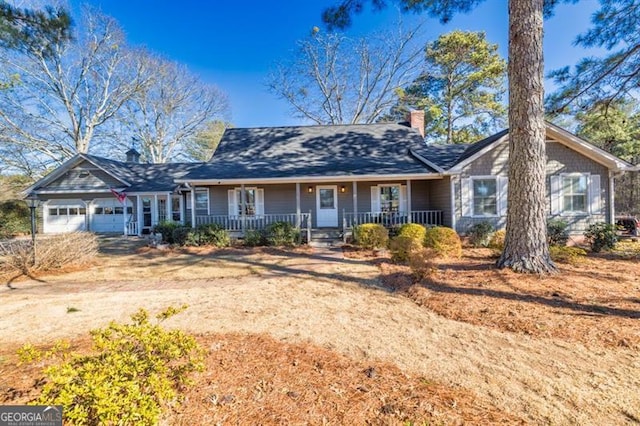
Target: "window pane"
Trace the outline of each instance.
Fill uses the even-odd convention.
[[[334,203],[334,189],[319,189],[320,209],[334,209],[335,204]]]
[[[103,208],[101,207],[95,207],[94,214],[103,214]]]
[[[108,215],[113,214],[113,208],[111,207],[104,207],[103,214]]]
[[[133,209],[130,205],[128,208],[127,206],[127,214],[131,214],[133,213]]]
[[[206,211],[208,208],[208,191],[206,190],[197,190],[196,193],[196,209],[198,210],[202,210]]]
[[[86,208],[80,208],[79,210],[79,214],[82,215],[86,215]]]
[[[58,214],[58,209],[56,208],[50,208],[49,211],[49,215],[52,216],[57,216]]]
[[[493,216],[497,215],[497,184],[496,179],[477,179],[473,181],[473,214],[479,216]]]
[[[67,215],[68,210],[66,209],[68,208],[59,208],[59,215]]]
[[[123,213],[123,207],[115,207],[114,212],[115,214],[122,215]]]
[[[562,177],[562,199],[563,205],[562,207],[564,212],[586,212],[587,206],[587,176],[583,175],[579,176],[566,176]]]
[[[180,210],[180,199],[176,197],[173,197],[171,203],[172,201],[172,211],[175,212],[179,212]]]
[[[69,208],[68,213],[69,211],[69,215],[77,215],[78,213],[78,208],[71,207],[73,208]]]
[[[381,186],[380,189],[380,207],[382,212],[397,212],[399,209],[399,204],[400,186]]]

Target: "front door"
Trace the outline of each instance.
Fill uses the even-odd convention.
[[[337,185],[328,185],[324,186],[316,186],[317,210],[317,227],[338,227],[338,213],[337,190]]]
[[[152,224],[152,199],[149,197],[142,197],[142,234],[148,234],[151,232]]]

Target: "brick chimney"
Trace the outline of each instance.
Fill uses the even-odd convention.
[[[410,110],[408,120],[411,128],[417,128],[423,138],[425,137],[425,112],[422,110]]]

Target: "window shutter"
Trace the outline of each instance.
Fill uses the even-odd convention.
[[[236,195],[236,191],[234,189],[230,189],[229,191],[228,189],[228,214],[230,217],[234,217],[238,215],[238,207]]]
[[[472,208],[473,204],[473,200],[472,181],[470,178],[462,178],[461,181],[461,197],[462,217],[468,217],[472,216],[473,212]]]
[[[557,175],[553,175],[555,176],[550,176],[550,185],[551,207],[551,215],[557,215],[561,213],[561,190],[560,185],[561,181],[561,177]]]
[[[264,215],[264,189],[262,188],[258,188],[260,189],[256,189],[256,201],[255,199],[256,205],[256,215],[260,216]]]
[[[379,213],[380,211],[380,190],[378,186],[372,186],[371,189],[371,211],[374,213]]]
[[[498,197],[497,195],[498,211],[498,215],[503,217],[507,215],[508,190],[508,178],[505,176],[498,176],[497,179]]]
[[[408,204],[407,195],[407,186],[405,185],[401,185],[400,187],[399,202],[399,210],[401,214],[406,214],[408,209],[407,208]]]
[[[594,175],[596,174],[590,176],[589,189],[589,194],[590,210],[591,214],[600,214],[602,210],[601,209],[602,204],[601,201],[601,192],[600,175]]]

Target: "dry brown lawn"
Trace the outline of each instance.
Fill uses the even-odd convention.
[[[25,342],[44,344],[56,338],[78,338],[113,319],[123,321],[140,307],[157,312],[168,305],[188,304],[190,308],[167,323],[195,333],[209,352],[206,369],[181,410],[166,421],[185,425],[204,414],[225,424],[349,423],[396,424],[408,420],[427,420],[437,424],[482,424],[523,422],[534,424],[640,424],[640,358],[638,354],[639,283],[637,262],[603,258],[590,259],[580,267],[562,267],[562,274],[554,277],[525,276],[494,270],[488,252],[466,250],[464,260],[439,264],[439,271],[430,282],[413,284],[406,268],[390,264],[385,257],[354,259],[332,250],[203,250],[194,252],[149,250],[111,240],[104,245],[105,252],[91,269],[12,282],[14,289],[0,289],[0,340],[3,344],[0,366],[0,391],[6,401],[26,401],[37,372],[15,367],[14,349]],[[373,379],[365,371],[376,371]]]

